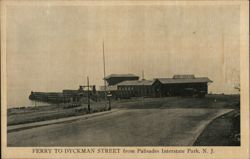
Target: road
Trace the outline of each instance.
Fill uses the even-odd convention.
[[[156,109],[122,109],[116,112],[109,114],[88,119],[81,120],[45,126],[8,133],[8,146],[87,146],[183,146],[192,145],[208,123],[209,123],[215,118],[232,110],[233,109],[215,109],[193,108],[163,109],[158,108]]]

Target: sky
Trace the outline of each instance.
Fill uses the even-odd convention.
[[[102,59],[103,41],[106,61],[106,75],[113,73],[132,73],[141,76],[143,70],[146,79],[161,77],[171,77],[175,74],[193,74],[197,77],[207,77],[213,81],[209,86],[209,92],[230,94],[238,92],[233,87],[239,83],[240,69],[240,7],[226,5],[222,6],[212,5],[189,6],[167,5],[160,6],[154,5],[111,5],[97,6],[8,6],[6,18],[7,48],[7,105],[16,105],[21,104],[23,100],[27,99],[31,91],[49,91],[54,92],[66,89],[78,89],[79,85],[83,85],[87,83],[86,77],[89,76],[90,84],[103,85],[103,64]]]

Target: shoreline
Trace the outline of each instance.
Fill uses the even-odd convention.
[[[31,105],[24,106],[26,105],[20,106],[7,106],[7,110],[14,109],[22,109],[29,108],[40,107],[44,107],[49,106],[47,107],[54,106],[62,105],[63,103],[55,104],[57,103],[49,103],[37,101],[39,103],[46,103],[46,105],[41,105],[37,106]],[[207,94],[205,98],[212,96],[222,96],[220,95],[225,96],[240,96],[240,94],[227,94],[222,93],[218,94]],[[139,100],[143,97],[136,97],[134,98],[128,99],[112,100],[113,101],[118,102],[116,101],[123,102],[127,102]],[[145,99],[160,99],[158,98],[146,98],[148,97],[144,98]],[[189,97],[180,97],[176,96],[176,98],[189,98]],[[172,97],[170,96],[168,97],[159,97],[162,98],[167,98]],[[71,104],[69,103],[64,103],[66,104]],[[36,101],[32,101],[30,102],[34,102]],[[190,99],[191,98],[193,97],[190,97]]]
[[[160,109],[183,108],[187,109],[190,108],[195,108],[200,109],[198,108],[215,109],[235,109],[239,108],[240,99],[238,95],[209,95],[204,98],[180,97],[175,97],[153,98],[139,98],[119,100],[115,101],[115,100],[111,101],[111,105],[112,109]],[[94,102],[90,104],[91,109],[90,113],[88,111],[88,106],[85,102],[79,105],[69,104],[71,103],[63,104],[52,104],[48,106],[27,107],[13,108],[9,108],[7,111],[7,126],[16,125],[37,122],[50,120],[76,116],[88,114],[93,113],[106,111],[108,108],[108,101],[101,101],[99,102]]]

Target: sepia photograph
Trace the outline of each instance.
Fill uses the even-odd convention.
[[[31,149],[32,153],[50,153],[52,147],[69,147],[63,153],[122,153],[136,154],[171,153],[217,153],[212,149],[195,149],[191,147],[228,147],[236,150],[248,145],[243,143],[247,138],[249,120],[241,120],[248,118],[249,103],[245,102],[249,85],[246,81],[249,73],[248,63],[244,59],[248,57],[242,48],[248,45],[244,41],[249,34],[243,35],[243,20],[247,21],[247,16],[242,16],[243,5],[249,5],[243,1],[223,3],[195,3],[137,2],[126,2],[115,3],[108,2],[68,3],[53,3],[49,1],[35,2],[24,1],[25,3],[6,3],[1,14],[1,19],[4,23],[1,31],[3,40],[1,50],[6,53],[1,58],[5,64],[2,68],[6,80],[1,83],[5,101],[2,110],[2,117],[6,118],[4,123],[6,136],[5,143],[6,149],[38,147],[38,149]],[[120,149],[116,147],[133,147],[137,149]],[[166,149],[169,147],[177,147],[177,149]],[[178,147],[189,147],[186,149],[178,149]],[[48,147],[48,149],[39,149],[39,147]],[[81,149],[72,149],[79,146]]]

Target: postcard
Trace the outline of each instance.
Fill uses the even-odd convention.
[[[193,158],[244,159],[249,159],[249,4],[248,0],[226,1],[122,1],[34,0],[2,0],[1,5],[1,137],[2,154],[4,159],[38,159],[61,158],[67,159],[76,158],[132,159],[137,158],[150,159],[154,158],[189,159]]]

